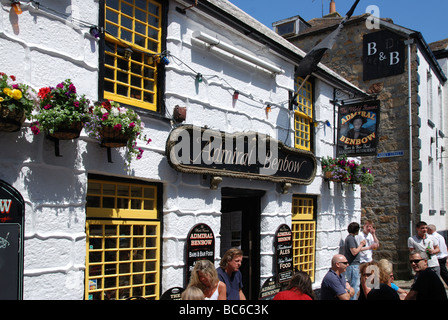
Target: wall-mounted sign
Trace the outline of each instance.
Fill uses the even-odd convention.
[[[360,103],[339,106],[338,115],[338,130],[337,153],[339,155],[355,156],[372,155],[376,154],[378,141],[378,133],[380,110],[380,101],[374,100]]]
[[[23,279],[23,240],[24,200],[18,191],[4,181],[0,180],[0,289],[0,300],[17,300],[22,299]]]
[[[363,40],[363,81],[391,76],[400,74],[404,72],[405,52],[403,39],[394,33],[387,30],[384,30],[372,33],[365,34]]]
[[[314,179],[316,171],[316,159],[312,153],[288,147],[281,142],[268,136],[253,132],[237,133],[231,134],[190,125],[177,127],[171,132],[166,144],[166,155],[171,166],[179,172],[205,174],[220,176],[230,176],[230,177],[302,184],[310,184]]]
[[[276,263],[276,272],[278,283],[281,284],[289,281],[292,277],[294,273],[293,268],[293,260],[292,237],[292,232],[289,226],[283,223],[277,230],[275,237]]]
[[[269,277],[263,284],[260,290],[259,296],[259,300],[272,300],[277,293],[281,291],[281,287],[277,282],[275,277]]]
[[[215,242],[214,233],[210,227],[205,224],[201,223],[194,226],[190,231],[187,237],[186,248],[186,285],[189,282],[191,273],[197,260],[209,259],[214,264]]]
[[[382,158],[395,157],[404,156],[404,151],[400,150],[400,151],[387,152],[379,153],[377,154],[377,158]]]

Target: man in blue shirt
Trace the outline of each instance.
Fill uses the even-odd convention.
[[[239,269],[242,263],[243,253],[240,249],[232,248],[227,251],[222,258],[220,263],[220,267],[217,268],[218,276],[219,279],[226,284],[227,294],[227,300],[247,300],[242,290],[243,286],[242,279],[242,275]]]
[[[332,264],[331,268],[325,276],[321,284],[321,300],[349,300],[354,294],[354,290],[349,284],[346,280],[344,274],[349,264],[345,256],[340,254],[334,255],[331,262]]]

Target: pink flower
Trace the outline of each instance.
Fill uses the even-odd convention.
[[[38,122],[34,122],[31,126],[30,128],[34,135],[36,135],[40,133],[40,129],[38,127],[39,123]]]
[[[52,108],[53,107],[49,104],[48,104],[44,106],[44,109],[47,110]]]
[[[117,124],[114,126],[114,130],[119,131],[122,129],[122,125],[121,124]]]
[[[142,153],[143,155],[144,150],[140,148],[138,148],[139,152],[139,153],[136,158],[137,160],[142,158]]]
[[[104,121],[108,119],[108,115],[110,115],[108,113],[104,113],[101,120]]]
[[[147,142],[148,145],[152,140],[150,137]]]
[[[133,122],[132,121],[129,125],[130,128],[134,128],[135,127],[135,123]]]
[[[78,108],[79,106],[79,101],[75,101],[74,103],[74,107]]]

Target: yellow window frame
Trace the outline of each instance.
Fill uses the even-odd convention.
[[[160,221],[99,220],[87,220],[86,228],[87,232],[86,253],[85,297],[89,300],[112,300],[127,299],[133,297],[142,297],[153,300],[159,299],[160,283]]]
[[[137,219],[158,219],[157,200],[157,187],[152,185],[133,183],[126,183],[111,181],[89,179],[87,194],[87,217],[104,218]]]
[[[302,85],[304,79],[299,76],[296,80],[296,87],[299,88],[301,87],[297,94],[297,106],[295,110],[294,125],[295,123],[295,148],[306,150],[311,150],[311,125],[313,117],[313,90],[311,81],[307,81]]]
[[[144,2],[133,0],[118,0],[112,3],[105,0],[105,24],[106,28],[105,39],[104,82],[104,98],[150,110],[157,111],[157,63],[155,57],[161,53],[162,25],[162,4],[152,0],[145,1],[146,7],[142,8],[137,5]],[[124,56],[127,49],[132,49],[129,59]]]
[[[293,247],[293,263],[294,269],[300,270],[308,273],[312,281],[314,282],[315,270],[315,249],[316,227],[316,222],[314,219],[314,199],[310,198],[293,196],[292,215],[292,225]]]

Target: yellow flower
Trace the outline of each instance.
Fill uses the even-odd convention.
[[[20,100],[22,97],[23,96],[21,91],[17,89],[13,89],[12,92],[12,97],[16,100]]]
[[[2,97],[0,97],[0,102],[3,102],[4,100],[4,98]]]
[[[12,90],[9,88],[5,88],[4,87],[3,92],[10,97],[12,97]]]

